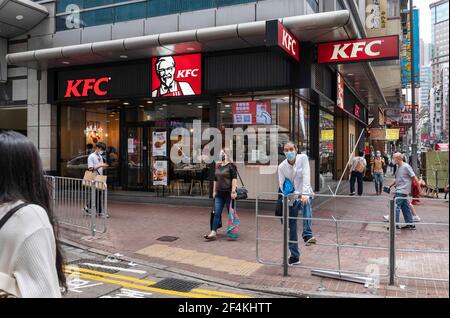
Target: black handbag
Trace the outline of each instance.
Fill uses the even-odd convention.
[[[242,185],[242,187],[236,189],[236,200],[243,200],[248,198],[248,190],[246,189],[238,171],[236,167],[236,171],[240,181]]]

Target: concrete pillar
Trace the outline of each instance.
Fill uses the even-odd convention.
[[[57,123],[56,106],[47,103],[47,72],[43,71],[42,70],[40,84],[37,78],[37,71],[29,68],[28,72],[27,93],[28,114],[27,125],[28,137],[31,139],[38,149],[40,153],[44,171],[55,172],[57,169]],[[39,97],[38,90],[39,85],[40,87],[40,95]]]

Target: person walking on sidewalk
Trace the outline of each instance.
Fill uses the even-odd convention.
[[[226,206],[229,212],[230,203],[236,199],[237,179],[237,168],[229,159],[227,154],[222,149],[221,154],[221,162],[216,166],[215,173],[215,177],[213,185],[214,214],[213,224],[210,233],[203,236],[207,241],[215,240],[217,236],[217,231],[221,223],[221,217],[224,207]]]
[[[14,297],[31,298],[61,298],[61,288],[66,289],[66,280],[63,269],[64,259],[58,237],[55,219],[52,208],[49,185],[44,177],[42,164],[38,151],[30,139],[16,132],[5,132],[0,134],[0,204],[0,298]]]
[[[314,194],[310,183],[310,168],[308,158],[306,154],[297,154],[297,148],[293,142],[287,142],[284,146],[284,152],[286,159],[279,165],[278,169],[279,185],[280,189],[284,189],[285,182],[290,182],[293,186],[293,192],[300,200],[293,198],[289,203],[289,217],[294,218],[289,220],[289,242],[290,257],[288,261],[291,265],[300,264],[300,251],[298,245],[298,216],[300,208],[303,213],[303,222],[302,237],[306,245],[315,244],[316,240],[312,232],[312,195]]]
[[[410,203],[407,198],[410,193],[411,193],[413,180],[418,183],[418,180],[413,170],[409,164],[403,161],[403,157],[401,153],[396,153],[393,155],[393,159],[397,165],[397,170],[395,176],[395,181],[391,184],[389,188],[396,187],[394,198],[395,203],[396,207],[396,223],[400,223],[400,210],[402,211],[406,225],[402,226],[396,225],[396,228],[401,229],[406,229],[415,230],[416,228],[414,224],[414,221]],[[389,216],[384,216],[385,220],[389,220]]]
[[[102,142],[98,142],[96,145],[95,151],[89,155],[88,160],[88,170],[95,173],[100,176],[103,175],[103,170],[109,166],[106,162],[106,158],[104,158],[105,153],[106,149],[106,145]],[[102,190],[95,191],[96,195],[95,202],[96,205],[97,215],[102,215],[103,209],[102,203],[104,196],[104,191]],[[84,210],[87,214],[90,214],[91,202],[90,198],[88,198],[88,202]],[[109,217],[106,213],[104,217]]]
[[[383,157],[381,157],[381,152],[377,150],[375,158],[372,159],[371,166],[371,172],[374,178],[375,185],[376,195],[381,195],[383,187],[384,175],[385,161]]]
[[[360,197],[363,193],[363,178],[367,166],[367,162],[365,158],[364,157],[364,153],[360,151],[358,156],[356,156],[353,160],[351,164],[351,168],[350,189],[350,195],[355,195],[355,183],[357,180],[358,184],[358,194]]]

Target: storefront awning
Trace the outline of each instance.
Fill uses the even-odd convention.
[[[157,56],[201,52],[207,52],[265,46],[266,20],[246,23],[151,35],[99,42],[52,48],[10,54],[5,57],[9,65],[24,66],[37,69],[43,69],[110,62],[147,58]],[[314,43],[345,40],[357,38],[358,32],[348,10],[328,12],[282,18],[278,20],[300,41],[309,41]],[[341,73],[351,84],[362,88],[356,92],[369,103],[387,104],[385,100],[369,63],[364,62],[351,65],[346,65],[341,68]],[[354,76],[354,80],[350,77]]]
[[[15,37],[25,33],[30,30],[47,17],[49,13],[45,7],[29,0],[0,0],[0,38],[6,38],[6,39]]]

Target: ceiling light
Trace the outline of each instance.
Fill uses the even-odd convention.
[[[147,104],[152,104],[153,102],[154,101],[149,101],[151,100],[147,101]]]
[[[62,64],[67,65],[69,65],[71,63],[67,61],[63,61]]]
[[[186,104],[189,105],[189,106],[193,104],[189,102],[189,103]]]
[[[146,106],[142,105],[139,105],[139,108],[144,108]]]
[[[129,105],[129,102],[123,102],[123,105]]]
[[[222,110],[221,113],[225,113],[225,110]]]
[[[23,15],[18,15],[17,14],[16,19],[20,21],[21,20],[24,18]]]
[[[200,106],[196,106],[201,109],[202,108],[204,107],[202,105],[198,105]]]
[[[229,108],[231,106],[227,104],[227,105],[224,106],[227,108]]]
[[[168,105],[164,103],[163,105],[162,103],[162,106],[166,106]]]
[[[222,104],[222,101],[219,101],[216,103],[221,104]]]
[[[159,110],[163,110],[163,108],[159,108]]]
[[[129,58],[128,57],[127,55],[120,55],[120,58],[125,59]]]

